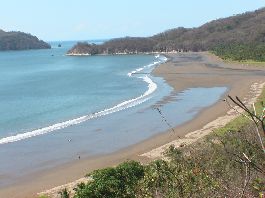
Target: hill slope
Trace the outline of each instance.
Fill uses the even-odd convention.
[[[128,37],[110,40],[100,45],[90,45],[86,43],[79,43],[70,50],[69,49],[68,55],[81,54],[102,54],[125,53],[141,53],[155,51],[165,52],[166,51],[181,50],[202,51],[209,50],[216,46],[216,45],[234,42],[245,43],[265,43],[265,8],[263,8],[258,10],[226,18],[215,20],[205,24],[197,28],[184,28],[182,27],[169,30],[151,37],[144,37],[140,38]]]
[[[40,40],[35,36],[21,32],[6,32],[2,30],[0,30],[0,51],[11,50],[19,50],[38,49],[50,49],[51,47],[49,44],[41,40]]]
[[[265,42],[265,8],[252,12],[249,12],[242,14],[222,19],[215,20],[205,24],[197,28],[189,29],[181,28],[170,30],[160,34],[153,36],[152,38],[158,41],[160,46],[166,46],[170,48],[186,48],[190,50],[208,50],[218,44],[225,43],[238,42],[242,43],[259,42]]]

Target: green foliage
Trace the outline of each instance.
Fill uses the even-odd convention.
[[[172,161],[157,160],[145,166],[140,165],[138,162],[132,161],[126,162],[114,168],[108,168],[95,171],[90,175],[94,180],[86,184],[82,183],[75,188],[75,198],[84,198],[88,197],[97,198],[106,197],[110,198],[123,197],[129,198],[140,197],[155,197],[159,196],[168,197],[190,197],[195,194],[204,195],[216,188],[216,184],[213,179],[201,165],[191,159],[193,158],[186,159],[182,152],[173,148],[168,154],[172,160]]]
[[[139,163],[134,161],[129,161],[119,165],[115,168],[108,168],[92,172],[89,176],[92,176],[93,181],[86,184],[82,184],[75,189],[76,193],[75,198],[98,197],[105,198],[127,197],[125,198],[135,197],[135,188],[140,180],[144,177],[144,170],[143,166]]]
[[[61,198],[70,198],[70,194],[66,188],[65,188],[58,193],[59,194]]]
[[[265,107],[265,91],[263,91],[260,96],[259,96],[257,101],[255,105],[256,109],[258,115],[261,115],[263,110]]]
[[[265,178],[257,178],[252,182],[252,186],[255,191],[260,192],[264,192],[265,190]]]
[[[171,147],[166,154],[170,160],[170,161],[157,160],[146,166],[144,179],[141,184],[141,191],[138,195],[138,197],[197,197],[209,194],[212,190],[218,188],[213,178],[208,173],[204,168],[200,162],[193,159],[184,155],[180,150]]]
[[[223,127],[215,129],[214,128],[214,133],[220,135],[220,136],[224,135],[228,132],[234,132],[239,130],[243,128],[244,126],[245,128],[245,125],[249,123],[249,121],[246,117],[242,116],[239,116],[235,118],[230,122]]]
[[[210,147],[203,150],[207,152],[208,159],[204,158],[205,161],[210,161],[211,163],[209,169],[222,187],[219,192],[221,192],[235,196],[237,194],[241,193],[239,189],[243,188],[245,177],[246,179],[245,172],[246,164],[242,162],[245,160],[244,154],[252,161],[249,165],[250,176],[249,177],[250,183],[260,177],[264,177],[263,167],[265,166],[265,156],[258,141],[256,137],[255,130],[255,126],[249,123],[243,127],[243,128],[239,126],[240,130],[234,131],[228,131],[220,136],[216,134],[210,135],[206,141],[210,143]],[[259,191],[254,189],[254,190],[250,188],[249,184],[247,189],[249,194],[252,194],[253,197],[257,196]]]
[[[172,183],[173,170],[171,168],[168,162],[161,160],[157,160],[145,167],[145,175],[143,180],[141,183],[142,187],[140,193],[143,197],[152,197],[155,195],[163,194],[169,190],[170,189],[169,187]]]
[[[244,44],[242,43],[232,43],[228,44],[222,44],[217,46],[213,48],[213,53],[223,59],[228,60],[242,61],[249,60],[258,61],[260,62],[265,61],[265,44],[259,43]]]
[[[42,195],[37,198],[50,198],[46,195]]]

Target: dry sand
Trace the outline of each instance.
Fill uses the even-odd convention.
[[[17,184],[0,190],[0,197],[36,197],[37,192],[55,193],[60,187],[47,192],[47,189],[67,183],[72,187],[77,182],[69,183],[83,177],[87,173],[96,169],[115,165],[128,159],[139,160],[144,163],[148,162],[154,158],[160,157],[164,149],[169,145],[174,144],[178,146],[184,142],[189,143],[193,142],[204,135],[212,131],[213,128],[223,125],[237,115],[233,112],[231,112],[226,104],[220,100],[215,104],[201,111],[197,117],[190,121],[178,126],[174,129],[175,133],[170,130],[164,133],[155,136],[149,139],[112,154],[88,159],[84,159],[69,163],[44,172],[40,172],[26,178]],[[189,88],[202,87],[225,86],[229,88],[228,94],[244,98],[245,102],[252,103],[260,93],[265,80],[265,68],[259,67],[254,67],[237,64],[226,64],[214,56],[207,53],[185,53],[181,54],[167,54],[170,60],[165,64],[158,67],[154,70],[154,75],[161,76],[177,91],[181,91]]]

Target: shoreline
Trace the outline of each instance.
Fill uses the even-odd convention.
[[[184,137],[188,132],[200,129],[208,123],[227,113],[228,109],[223,102],[219,101],[211,106],[203,109],[195,118],[174,128],[177,133],[173,134],[170,130],[160,134],[129,147],[108,155],[104,155],[88,159],[83,159],[77,162],[72,162],[41,173],[37,173],[32,177],[25,180],[22,184],[18,184],[14,186],[3,189],[1,189],[0,196],[9,197],[35,197],[37,192],[44,191],[53,187],[79,179],[89,172],[95,169],[102,168],[115,165],[127,159],[139,160],[144,163],[153,160],[141,154],[143,154],[175,140],[179,137]],[[236,70],[232,67],[221,62],[215,57],[205,53],[185,53],[184,55],[178,54],[165,54],[170,59],[164,64],[160,65],[154,70],[153,74],[157,76],[162,76],[168,84],[172,86],[176,92],[185,90],[186,88],[224,86],[229,87],[228,93],[231,95],[236,95],[242,98],[245,97],[251,98],[251,93],[249,97],[249,88],[253,83],[265,81],[263,76],[254,75],[254,72],[240,69]],[[232,77],[224,74],[227,73],[234,72],[233,79],[230,78]],[[242,72],[247,74],[249,72],[251,74],[241,76]],[[15,190],[21,194],[19,195],[14,194]],[[180,61],[176,59],[180,57],[184,59]],[[215,64],[219,66],[209,65],[205,64]],[[188,60],[191,56],[192,61]]]
[[[235,110],[231,109],[227,111],[225,115],[221,116],[205,125],[203,128],[187,133],[184,137],[177,139],[158,147],[151,150],[140,155],[139,156],[141,157],[148,158],[152,160],[163,158],[163,152],[164,152],[172,145],[176,147],[176,148],[180,147],[184,147],[196,142],[203,138],[207,135],[211,133],[212,131],[213,130],[224,126],[239,115],[238,112],[242,112],[242,109],[235,107],[237,109],[237,113]],[[69,190],[70,193],[74,193],[73,188],[78,184],[82,182],[86,182],[91,181],[89,177],[83,177],[79,179],[69,183],[58,186],[55,187],[45,191],[38,193],[39,196],[43,195],[47,195],[50,197],[56,197],[57,193],[65,188]],[[246,106],[249,106],[256,101],[265,86],[265,83],[257,84],[259,83],[255,83],[251,86],[250,90],[254,95],[253,97],[248,100],[245,97],[244,99]]]
[[[163,157],[163,153],[172,145],[176,148],[183,147],[192,144],[206,136],[212,132],[216,129],[223,127],[227,124],[232,120],[239,116],[238,112],[243,113],[243,110],[236,106],[235,108],[236,110],[232,109],[228,110],[225,115],[221,116],[210,122],[204,126],[202,128],[188,133],[182,138],[177,139],[170,142],[154,149],[145,153],[144,153],[140,156],[147,157],[153,159],[157,159]],[[262,92],[263,88],[265,87],[265,83],[256,83],[252,84],[250,89],[250,93],[254,93],[252,98],[243,98],[244,103],[247,107],[251,107],[251,105],[255,103]]]
[[[78,56],[76,57],[80,56],[82,57],[83,56],[104,56],[125,55],[150,55],[167,54],[176,54],[181,52],[174,51],[166,52],[161,52],[155,51],[153,52],[143,52],[133,53],[135,52],[130,53],[124,52],[108,54],[107,53],[93,54],[94,55],[87,53],[66,53],[65,56]]]

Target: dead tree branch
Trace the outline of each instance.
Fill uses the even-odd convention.
[[[236,96],[235,99],[229,95],[228,94],[228,98],[236,105],[240,108],[244,110],[245,113],[247,113],[247,115],[238,111],[238,110],[229,103],[229,101],[225,100],[229,107],[233,109],[238,113],[246,117],[250,120],[255,124],[255,128],[256,132],[257,135],[263,151],[265,154],[265,148],[262,137],[259,130],[260,125],[263,131],[263,135],[265,135],[264,116],[260,116],[260,117],[256,114],[256,110],[254,105],[253,103],[254,109],[254,113],[248,108],[246,106],[239,98],[239,97]]]

